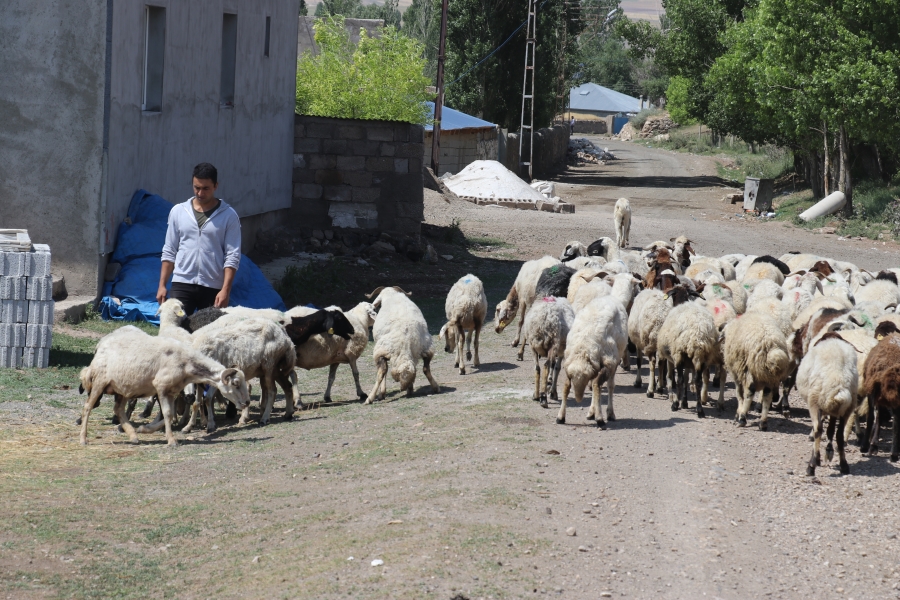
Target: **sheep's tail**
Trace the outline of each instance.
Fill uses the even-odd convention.
[[[81,371],[79,375],[80,382],[79,389],[79,394],[82,394],[86,391],[90,392],[91,388],[91,371],[90,367],[84,367]]]
[[[414,379],[416,374],[416,367],[415,362],[408,356],[402,355],[400,356],[392,356],[390,360],[390,370],[392,378],[403,386]]]
[[[765,367],[768,372],[777,373],[784,371],[786,366],[789,362],[789,358],[785,350],[779,347],[773,347],[767,352],[765,362]]]

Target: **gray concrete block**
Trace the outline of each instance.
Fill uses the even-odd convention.
[[[26,253],[22,252],[0,252],[0,275],[10,277],[18,277],[25,276],[25,267]]]
[[[28,323],[26,330],[24,344],[15,344],[31,348],[49,348],[52,344],[52,325],[36,324]]]
[[[2,323],[0,326],[0,346],[15,347],[21,347],[25,346],[26,336],[26,324]]]
[[[394,159],[394,172],[401,174],[405,174],[409,172],[409,159]]]
[[[2,276],[0,279],[0,300],[22,300],[26,299],[26,285],[27,277],[22,277]]]
[[[49,246],[43,245],[35,245],[32,252],[25,253],[25,275],[31,277],[42,277],[51,275],[51,255],[49,251]],[[40,246],[46,247],[47,251],[39,251],[36,249]]]
[[[318,199],[322,197],[322,186],[315,184],[294,184],[293,195],[295,198],[308,199]]]
[[[367,139],[371,141],[386,141],[390,142],[394,141],[394,130],[390,127],[379,127],[369,126],[366,131]]]
[[[25,298],[29,300],[42,301],[48,301],[52,299],[52,277],[47,276],[43,277],[31,277],[27,278],[27,289]]]
[[[28,300],[0,300],[0,322],[7,323],[26,323],[28,315]]]
[[[49,348],[33,348],[29,347],[22,350],[21,367],[24,368],[47,368],[49,365]]]
[[[338,156],[336,165],[338,169],[346,171],[361,171],[365,169],[366,163],[365,157],[359,156]]]
[[[22,364],[23,349],[20,347],[0,347],[0,368],[20,368]]]
[[[55,304],[53,300],[47,301],[31,301],[27,302],[27,322],[31,324],[40,325],[48,325],[54,323],[54,312]],[[75,322],[80,322],[80,318],[79,320]]]

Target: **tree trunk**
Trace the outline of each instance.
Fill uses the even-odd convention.
[[[853,212],[852,199],[852,183],[850,171],[850,156],[848,138],[845,125],[842,124],[839,131],[839,143],[840,171],[838,183],[839,190],[845,194],[846,200],[843,210],[844,216],[848,218],[852,216]]]
[[[819,199],[824,197],[824,180],[821,166],[822,162],[818,152],[807,152],[801,157],[805,179],[810,186],[812,190],[814,198]]]
[[[823,122],[824,155],[824,195],[826,196],[830,194],[832,189],[831,180],[832,169],[831,158],[831,152],[828,141],[827,128],[827,124]]]

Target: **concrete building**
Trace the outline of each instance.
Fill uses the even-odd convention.
[[[97,295],[107,255],[114,247],[117,230],[135,190],[143,188],[177,203],[191,197],[191,168],[206,160],[219,168],[219,195],[235,207],[241,217],[246,250],[260,228],[271,227],[291,206],[297,27],[297,0],[153,0],[150,6],[143,0],[4,0],[0,5],[0,115],[0,228],[28,228],[32,241],[51,245],[55,272],[65,276],[69,295]]]
[[[439,176],[448,172],[457,173],[476,160],[498,160],[498,137],[499,131],[497,125],[448,107],[443,105],[441,126]],[[433,135],[433,125],[425,125],[424,164],[431,165]],[[434,103],[429,101],[430,117],[434,118]]]
[[[602,120],[609,116],[613,116],[639,112],[641,108],[641,100],[593,83],[587,83],[570,90],[570,107],[567,115],[574,116],[576,120]]]

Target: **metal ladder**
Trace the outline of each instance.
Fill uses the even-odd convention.
[[[534,107],[535,73],[535,41],[537,0],[528,0],[528,17],[526,29],[525,66],[523,81],[522,109],[520,125],[519,148],[519,159],[520,167],[527,165],[529,181],[534,176],[532,167],[533,157]],[[527,129],[529,137],[528,153],[528,160],[524,161],[522,157],[525,133]]]

